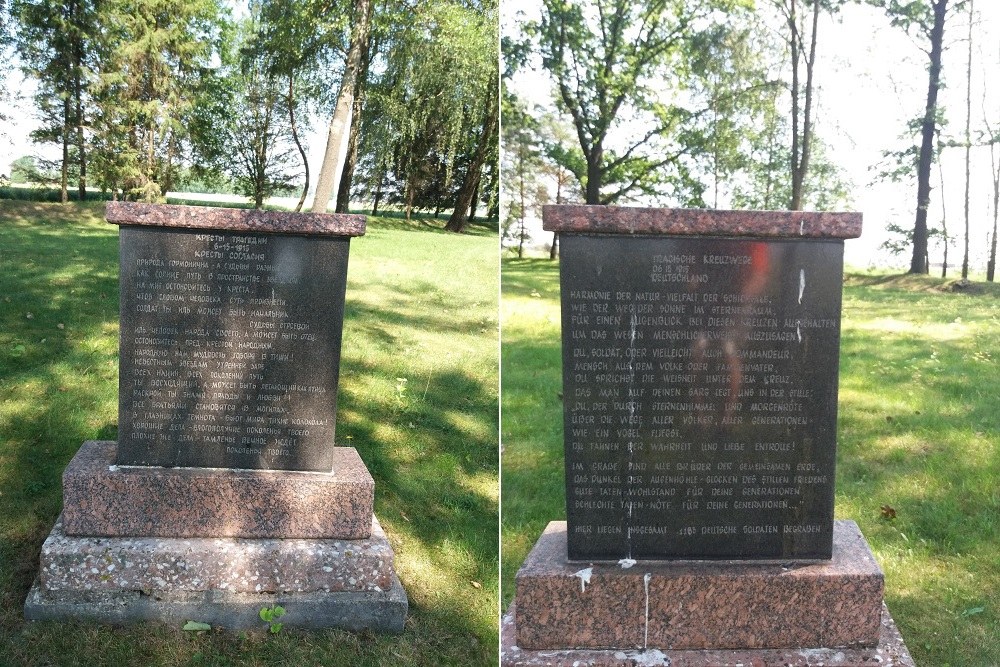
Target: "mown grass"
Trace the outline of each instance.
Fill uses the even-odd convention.
[[[1000,285],[974,283],[967,288],[929,277],[852,274],[846,278],[843,308],[836,517],[856,520],[886,574],[886,601],[918,665],[985,667],[1000,663],[1000,442]],[[502,598],[505,608],[513,598],[515,573],[547,521],[564,518],[558,263],[545,260],[504,260],[502,268],[502,532]],[[883,515],[883,504],[896,511],[894,520]]]
[[[345,316],[337,432],[339,444],[355,446],[376,480],[376,512],[395,550],[397,571],[409,595],[410,613],[402,636],[300,631],[287,626],[279,635],[218,633],[195,635],[162,624],[116,629],[82,623],[24,623],[23,600],[38,570],[38,551],[61,508],[60,473],[84,440],[117,436],[118,229],[102,221],[103,204],[0,203],[0,665],[495,665],[497,640],[497,241],[487,228],[462,236],[396,220],[371,219],[367,236],[352,241]]]

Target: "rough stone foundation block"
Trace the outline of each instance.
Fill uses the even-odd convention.
[[[592,649],[532,650],[521,648],[516,644],[515,610],[511,610],[503,618],[501,629],[501,667],[816,667],[916,667],[889,612],[883,604],[878,644],[874,647],[845,649],[821,648],[666,650],[655,649],[641,650]]]
[[[809,647],[833,648],[875,646],[879,640],[884,584],[883,575],[854,521],[837,521],[834,526],[833,559],[809,564],[781,563],[640,561],[628,568],[613,563],[593,564],[567,561],[566,522],[550,523],[516,576],[516,644],[523,649],[597,648],[722,649]]]
[[[167,591],[219,591],[237,593],[273,593],[325,591],[389,591],[393,580],[393,552],[378,521],[372,516],[371,537],[362,540],[296,539],[74,537],[65,535],[59,520],[41,548],[40,584],[47,591],[144,591],[152,593]]]
[[[286,471],[143,467],[122,467],[114,465],[117,444],[110,441],[89,441],[84,443],[63,474],[63,526],[66,534],[82,536],[217,537],[332,539],[361,539],[369,537],[372,525],[374,481],[354,448],[335,446],[332,473]]]
[[[335,627],[354,631],[367,630],[386,633],[402,633],[408,607],[406,593],[394,574],[388,591],[286,593],[280,594],[236,593],[224,591],[191,592],[185,591],[148,595],[138,591],[47,591],[36,581],[25,602],[25,618],[35,621],[72,619],[119,625],[153,621],[168,623],[179,627],[188,620],[203,622],[219,628],[239,630],[267,627],[258,616],[261,607],[279,604],[287,610],[280,620],[286,627],[316,629]]]

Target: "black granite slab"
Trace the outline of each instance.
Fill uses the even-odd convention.
[[[714,559],[830,558],[832,548],[833,506],[843,240],[763,240],[657,236],[617,237],[563,233],[561,271],[565,443],[569,555],[571,559],[671,558]]]
[[[137,465],[331,471],[349,237],[206,231],[123,225],[120,230],[121,290],[118,465]]]

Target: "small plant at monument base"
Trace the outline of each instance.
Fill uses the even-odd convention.
[[[275,634],[279,633],[283,627],[283,623],[276,621],[286,614],[286,610],[279,605],[273,605],[270,607],[265,607],[261,608],[259,615],[262,620],[268,624],[270,633]]]

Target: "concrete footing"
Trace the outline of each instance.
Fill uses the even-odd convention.
[[[47,592],[36,579],[25,604],[25,618],[34,621],[75,619],[116,625],[127,625],[143,622],[162,622],[180,626],[190,620],[209,624],[214,628],[241,630],[268,627],[259,616],[260,609],[276,604],[284,607],[287,613],[278,620],[289,628],[321,629],[333,627],[356,631],[365,629],[385,633],[402,633],[408,608],[407,595],[394,574],[388,591],[281,593],[236,593],[217,590],[197,592],[191,591],[158,592],[154,594],[134,590],[102,591],[61,590]]]

